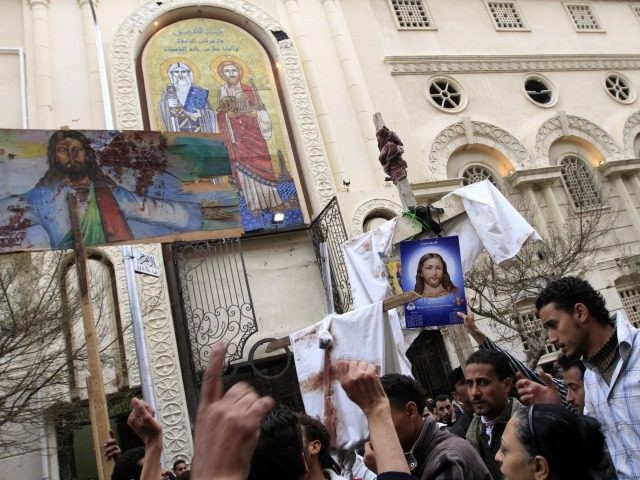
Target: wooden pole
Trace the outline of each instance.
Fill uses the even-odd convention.
[[[73,237],[76,268],[80,293],[80,302],[85,340],[87,349],[89,373],[91,380],[90,397],[92,397],[92,410],[91,423],[93,438],[98,440],[98,444],[94,445],[97,465],[103,467],[98,469],[99,480],[110,480],[113,468],[113,462],[104,460],[104,446],[109,438],[109,419],[102,373],[102,368],[97,341],[89,285],[86,252],[84,246],[80,224],[78,202],[75,194],[69,194],[68,201]]]
[[[87,390],[89,407],[89,415],[91,426],[97,424],[95,400],[95,396],[93,392],[92,377],[90,376],[85,377]],[[104,466],[103,463],[107,460],[101,455],[96,455],[96,464],[99,478],[102,479]],[[94,445],[99,448],[94,448],[94,452],[99,451],[100,440],[98,437],[98,433],[97,429],[92,428],[92,437]]]

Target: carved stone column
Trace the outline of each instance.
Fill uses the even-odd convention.
[[[291,40],[278,41],[279,59],[284,66],[285,74],[284,83],[288,92],[293,100],[293,109],[292,114],[301,136],[300,146],[304,149],[307,161],[302,163],[302,167],[305,173],[306,182],[311,182],[314,188],[310,195],[314,213],[318,213],[329,203],[336,193],[335,187],[327,161],[323,144],[310,97],[298,59],[296,50]]]
[[[96,45],[95,27],[90,5],[88,0],[77,0],[82,13],[83,22],[84,47],[87,63],[87,70],[89,89],[89,97],[91,116],[91,124],[92,128],[104,128],[104,117],[103,102],[101,93],[100,76],[98,61],[97,48],[102,48],[102,45]],[[99,0],[94,0],[96,6]]]
[[[49,37],[50,33],[49,14],[49,0],[28,0],[31,11],[31,20],[33,35],[34,54],[33,63],[35,71],[36,115],[37,125],[32,126],[43,129],[55,128],[53,110],[53,94]]]
[[[184,389],[180,367],[168,293],[163,271],[160,278],[137,274],[136,281],[140,300],[146,338],[157,405],[157,417],[163,426],[164,440],[163,454],[166,465],[171,465],[178,459],[191,460],[193,449],[193,445]],[[140,248],[159,257],[163,256],[159,244],[149,244]],[[119,253],[119,285],[124,285],[124,273],[121,253]],[[135,357],[135,349],[130,351],[132,339],[126,342],[128,355]],[[129,310],[128,303],[121,301],[121,310]],[[131,321],[130,315],[123,315],[123,321]],[[131,377],[140,380],[136,370]],[[128,298],[125,292],[121,298]]]
[[[561,211],[553,192],[552,186],[553,182],[549,181],[542,184],[542,191],[547,207],[549,210],[551,218],[555,225],[558,232],[563,228],[564,224],[564,217]]]
[[[629,159],[627,160],[612,161],[607,162],[598,169],[602,175],[613,180],[614,189],[622,199],[626,213],[637,234],[640,234],[640,217],[638,210],[630,196],[629,191],[625,179],[629,179],[637,202],[640,197],[640,181],[637,176],[640,171],[640,159]]]
[[[332,119],[330,115],[321,89],[308,40],[308,36],[304,30],[303,23],[298,6],[297,0],[284,0],[285,7],[289,18],[293,35],[301,61],[316,114],[326,150],[333,172],[334,183],[339,187],[346,176],[341,157],[339,146],[335,137],[332,125]]]
[[[381,184],[385,176],[381,166],[377,160],[378,156],[377,143],[375,136],[375,130],[372,123],[373,113],[372,103],[362,75],[358,60],[341,12],[335,0],[323,0],[323,6],[334,42],[335,49],[340,63],[345,83],[348,87],[352,106],[357,116],[362,136],[366,143],[367,154],[370,158],[376,183]]]
[[[629,178],[634,192],[634,196],[637,198],[640,203],[640,177],[636,174]]]
[[[623,178],[621,175],[616,175],[613,179],[615,191],[619,194],[623,201],[627,215],[637,234],[640,235],[640,217],[636,208],[630,196]]]
[[[555,166],[553,167],[546,167],[523,170],[516,171],[507,178],[509,183],[515,188],[521,191],[524,198],[527,204],[527,208],[531,209],[536,230],[543,236],[548,236],[549,232],[548,225],[548,221],[542,213],[539,199],[536,195],[535,191],[541,188],[542,193],[549,213],[549,220],[553,221],[559,230],[562,226],[564,221],[563,217],[552,190],[552,186],[561,176],[560,167]]]
[[[534,225],[537,231],[544,237],[548,237],[548,232],[546,222],[544,218],[540,207],[535,194],[533,185],[527,185],[522,188],[522,192],[526,202],[527,202],[527,208],[532,212],[533,216]]]

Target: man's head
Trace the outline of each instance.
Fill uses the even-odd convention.
[[[448,425],[452,423],[452,405],[451,400],[449,396],[445,394],[442,394],[437,396],[435,400],[436,412],[435,412],[439,421]]]
[[[610,325],[609,313],[606,308],[605,302],[601,294],[595,290],[589,283],[576,277],[564,277],[551,283],[541,292],[536,301],[536,305],[542,324],[547,331],[550,343],[561,349],[562,353],[568,357],[578,357],[594,350],[589,333],[599,326]]]
[[[330,454],[330,436],[328,431],[324,425],[317,419],[302,413],[297,414],[302,429],[304,450],[309,468],[313,471],[314,466],[319,466],[321,470],[334,468],[335,462]]]
[[[566,399],[575,409],[578,413],[582,414],[584,410],[585,395],[583,377],[584,377],[585,367],[581,360],[574,358],[571,359],[561,355],[558,359],[558,363],[562,370],[563,378],[567,387],[567,395]]]
[[[119,457],[115,463],[111,478],[111,480],[139,480],[142,472],[142,467],[144,460],[145,452],[144,447],[137,447],[126,451]]]
[[[47,149],[48,169],[44,176],[38,181],[37,186],[49,186],[68,181],[73,184],[88,178],[100,186],[109,187],[115,185],[114,181],[103,172],[98,165],[96,154],[89,139],[81,132],[73,130],[59,130],[50,136]]]
[[[489,421],[497,418],[508,405],[509,394],[513,382],[507,358],[503,353],[489,350],[478,350],[467,358],[465,370],[465,376],[468,392],[475,414],[485,416]]]
[[[97,167],[95,152],[91,146],[88,138],[82,132],[71,130],[61,130],[54,133],[49,140],[47,151],[49,170],[57,173],[59,177],[75,179],[83,178],[87,176]]]
[[[436,253],[431,252],[423,255],[419,260],[416,274],[415,291],[421,294],[426,285],[433,289],[438,288],[441,284],[448,292],[453,286],[447,269],[447,265],[442,256]]]
[[[251,460],[251,466],[248,480],[267,480],[274,477],[274,472],[277,472],[277,477],[282,480],[297,480],[308,471],[305,461],[301,426],[295,413],[283,407],[279,407],[266,415],[262,422],[259,440]]]
[[[242,79],[243,75],[243,71],[241,66],[235,62],[231,61],[227,61],[220,63],[217,70],[220,77],[224,79],[228,85],[232,85],[233,86],[239,84]]]
[[[188,90],[191,86],[193,82],[193,73],[191,68],[187,64],[178,62],[170,65],[168,69],[168,73],[172,84],[175,86],[178,91],[184,90]]]
[[[467,409],[471,406],[463,370],[461,366],[459,366],[452,370],[448,378],[449,383],[453,398],[459,404],[465,409]]]
[[[177,460],[173,463],[173,472],[174,472],[176,476],[180,476],[181,474],[187,470],[187,464],[185,460],[181,459]]]
[[[381,377],[380,381],[386,394],[389,399],[392,417],[395,429],[404,450],[407,451],[411,448],[420,435],[423,425],[422,413],[425,406],[425,393],[421,386],[412,378],[404,375],[396,374],[388,374]]]

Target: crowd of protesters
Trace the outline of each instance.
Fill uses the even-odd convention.
[[[536,308],[551,343],[559,348],[562,379],[536,372],[488,339],[477,326],[471,312],[459,316],[479,347],[462,366],[454,369],[449,378],[451,397],[440,394],[433,401],[413,378],[395,373],[378,377],[376,365],[347,360],[337,363],[337,378],[350,399],[362,410],[368,422],[369,438],[355,462],[345,469],[332,456],[329,433],[320,420],[277,406],[270,397],[261,397],[247,383],[234,384],[225,394],[222,384],[224,345],[216,344],[204,379],[196,422],[192,469],[186,471],[186,462],[175,462],[173,474],[181,480],[244,479],[312,480],[352,478],[372,479],[471,480],[509,479],[538,480],[640,479],[640,335],[622,315],[609,316],[603,297],[586,282],[573,276],[550,282],[536,300]],[[134,398],[128,423],[145,445],[121,454],[113,444],[107,452],[117,458],[112,480],[156,480],[170,475],[161,468],[162,429],[151,408],[144,401]]]

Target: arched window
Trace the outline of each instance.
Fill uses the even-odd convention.
[[[623,282],[622,284],[616,283],[616,289],[621,299],[624,310],[628,319],[636,328],[640,327],[640,283]]]
[[[393,212],[382,210],[377,210],[370,213],[365,219],[363,223],[363,231],[366,232],[373,230],[381,225],[394,218],[397,215]]]
[[[582,209],[596,207],[601,204],[600,194],[596,188],[594,180],[590,169],[584,161],[576,155],[571,154],[566,156],[562,159],[560,164],[562,177],[565,187],[575,209]]]
[[[106,393],[114,393],[129,384],[122,324],[120,314],[114,266],[103,254],[96,251],[89,252],[87,261],[90,281],[90,288],[94,319],[103,372]],[[73,396],[82,398],[86,397],[81,393],[85,387],[85,377],[89,375],[84,336],[83,320],[80,315],[73,315],[67,322],[66,341],[70,388]],[[63,272],[60,282],[63,305],[79,301],[78,283],[74,259],[70,258]]]
[[[480,165],[472,165],[465,169],[462,175],[464,186],[468,185],[486,180],[489,180],[495,187],[500,188],[496,181],[495,176],[488,168]]]

